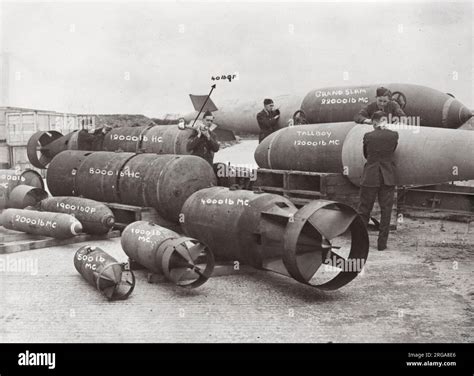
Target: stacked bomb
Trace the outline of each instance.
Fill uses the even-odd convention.
[[[83,231],[92,234],[105,234],[111,229],[115,222],[114,216],[110,209],[105,205],[96,201],[73,197],[56,197],[48,198],[41,176],[35,170],[26,170],[22,172],[18,170],[0,170],[0,191],[2,199],[0,203],[0,209],[7,207],[0,216],[0,224],[6,228],[32,234],[49,236],[61,239],[72,237]],[[31,210],[18,210],[24,208]]]
[[[99,235],[105,234],[111,230],[115,222],[115,218],[111,210],[104,204],[96,201],[83,198],[73,197],[53,197],[42,200],[36,207],[37,210],[47,212],[54,212],[68,214],[74,216],[82,225],[84,233]]]
[[[381,86],[388,88],[393,93],[392,98],[398,102],[406,115],[419,122],[420,127],[459,128],[472,117],[472,111],[451,95],[425,86],[400,83],[381,83],[372,85],[346,86],[318,88],[311,91],[305,95],[284,95],[273,98],[281,113],[277,126],[279,128],[288,127],[288,119],[295,118],[295,114],[302,111],[305,115],[307,123],[332,123],[353,121],[354,117],[362,107],[375,100],[376,89]],[[262,99],[253,101],[242,102],[221,106],[215,113],[215,123],[222,129],[237,132],[258,134],[260,130],[255,116],[262,109]],[[196,112],[185,115],[185,120],[190,121],[195,118]]]
[[[82,232],[97,235],[103,235],[110,231],[115,222],[115,218],[112,212],[105,204],[86,199],[73,197],[52,197],[41,200],[35,207],[29,207],[30,210],[8,209],[4,210],[0,217],[0,224],[9,229],[32,234],[48,236],[60,239],[70,238]]]
[[[41,131],[34,134],[29,140],[27,146],[28,159],[34,167],[45,169],[54,157],[63,151],[68,150],[95,151],[122,151],[122,152],[189,155],[191,152],[187,148],[188,143],[193,134],[191,129],[180,130],[177,125],[169,125],[167,126],[150,126],[114,128],[105,134],[93,135],[89,134],[86,130],[77,130],[63,136],[62,134],[56,131],[45,132]]]
[[[53,196],[80,196],[103,202],[113,202],[138,206],[155,208],[164,219],[174,222],[178,222],[180,211],[186,199],[193,193],[203,188],[207,188],[216,184],[216,177],[212,168],[204,159],[195,156],[185,155],[168,155],[103,152],[65,151],[53,158],[48,169],[47,180],[48,188]]]
[[[364,134],[373,130],[372,125],[358,124],[351,122],[344,123],[312,124],[282,129],[265,138],[255,151],[255,159],[259,167],[272,169],[338,173],[346,175],[351,182],[358,186],[366,160],[363,155],[363,140]],[[474,131],[419,127],[408,127],[399,130],[394,126],[399,135],[398,145],[394,156],[396,176],[396,185],[427,185],[448,182],[474,179]]]

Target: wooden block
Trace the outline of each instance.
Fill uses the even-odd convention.
[[[43,237],[38,235],[34,235],[20,232],[15,232],[17,233],[1,234],[0,237],[0,243],[4,243],[16,241],[29,240],[39,240],[45,238]]]
[[[112,231],[104,235],[98,235],[82,234],[66,239],[58,239],[47,237],[40,237],[40,240],[37,235],[32,235],[29,240],[14,241],[6,243],[0,243],[0,254],[20,252],[29,250],[53,247],[62,245],[73,244],[82,242],[102,240],[115,237],[119,237],[120,235],[119,231]]]
[[[181,232],[180,224],[172,222],[165,219],[152,207],[143,207],[128,205],[113,203],[105,203],[112,211],[116,219],[114,229],[123,230],[127,225],[136,221],[146,221],[154,223],[176,232]]]

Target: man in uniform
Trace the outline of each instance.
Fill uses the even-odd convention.
[[[273,111],[274,105],[273,99],[264,99],[264,109],[257,114],[257,121],[260,128],[259,139],[260,144],[263,140],[263,139],[272,133],[277,130],[277,123],[280,116],[280,112],[278,109]]]
[[[187,146],[187,150],[191,152],[192,155],[196,155],[201,157],[208,161],[212,167],[214,152],[218,151],[220,147],[216,139],[213,129],[215,129],[215,125],[213,123],[214,118],[211,112],[206,111],[203,117],[203,121],[196,124],[193,130],[193,134],[190,139]]]
[[[364,157],[368,160],[364,167],[360,187],[360,201],[358,211],[367,226],[374,203],[377,195],[381,213],[378,241],[378,250],[381,251],[387,248],[387,241],[389,233],[391,214],[394,199],[395,183],[395,173],[394,152],[398,144],[398,140],[399,136],[397,132],[387,129],[386,124],[387,115],[381,111],[377,111],[373,114],[372,119],[374,130],[365,134],[363,141],[363,149]]]
[[[376,111],[383,111],[387,116],[394,117],[405,117],[406,115],[397,102],[391,99],[392,94],[388,89],[383,87],[379,87],[376,91],[376,101],[369,104],[362,109],[361,109],[359,113],[355,115],[354,120],[357,123],[372,124],[371,118]]]

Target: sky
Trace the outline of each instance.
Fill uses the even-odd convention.
[[[394,82],[420,84],[453,94],[468,107],[474,108],[473,2],[289,2],[199,2],[170,1],[166,2],[130,2],[110,3],[92,2],[70,3],[60,2],[0,3],[0,50],[3,58],[1,80],[4,105],[78,113],[102,113],[143,114],[154,118],[169,113],[186,113],[193,109],[188,94],[207,94],[214,82],[217,86],[212,97],[217,106],[226,101],[246,98],[250,100],[284,94],[304,94],[312,89],[331,86],[387,83]],[[213,82],[211,76],[236,73],[238,80]]]

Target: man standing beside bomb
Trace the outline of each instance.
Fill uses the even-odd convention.
[[[272,133],[277,130],[277,123],[279,119],[280,115],[279,109],[273,111],[274,105],[273,99],[264,99],[264,109],[257,114],[257,121],[260,129],[259,138],[259,142],[260,144],[263,140],[265,138]]]
[[[365,134],[363,140],[363,152],[367,162],[364,166],[363,172],[360,184],[360,201],[358,211],[367,226],[370,216],[376,198],[377,196],[381,212],[381,216],[377,246],[379,251],[385,250],[387,246],[392,208],[394,200],[395,184],[395,172],[394,153],[397,146],[399,137],[398,133],[387,128],[387,114],[382,111],[377,111],[373,113],[371,120],[374,130]]]
[[[218,151],[220,147],[215,134],[213,131],[217,126],[213,123],[214,117],[210,111],[205,111],[202,122],[197,122],[193,130],[193,134],[188,142],[187,149],[189,151],[194,155],[200,156],[210,163],[212,167],[213,161],[214,153]]]

